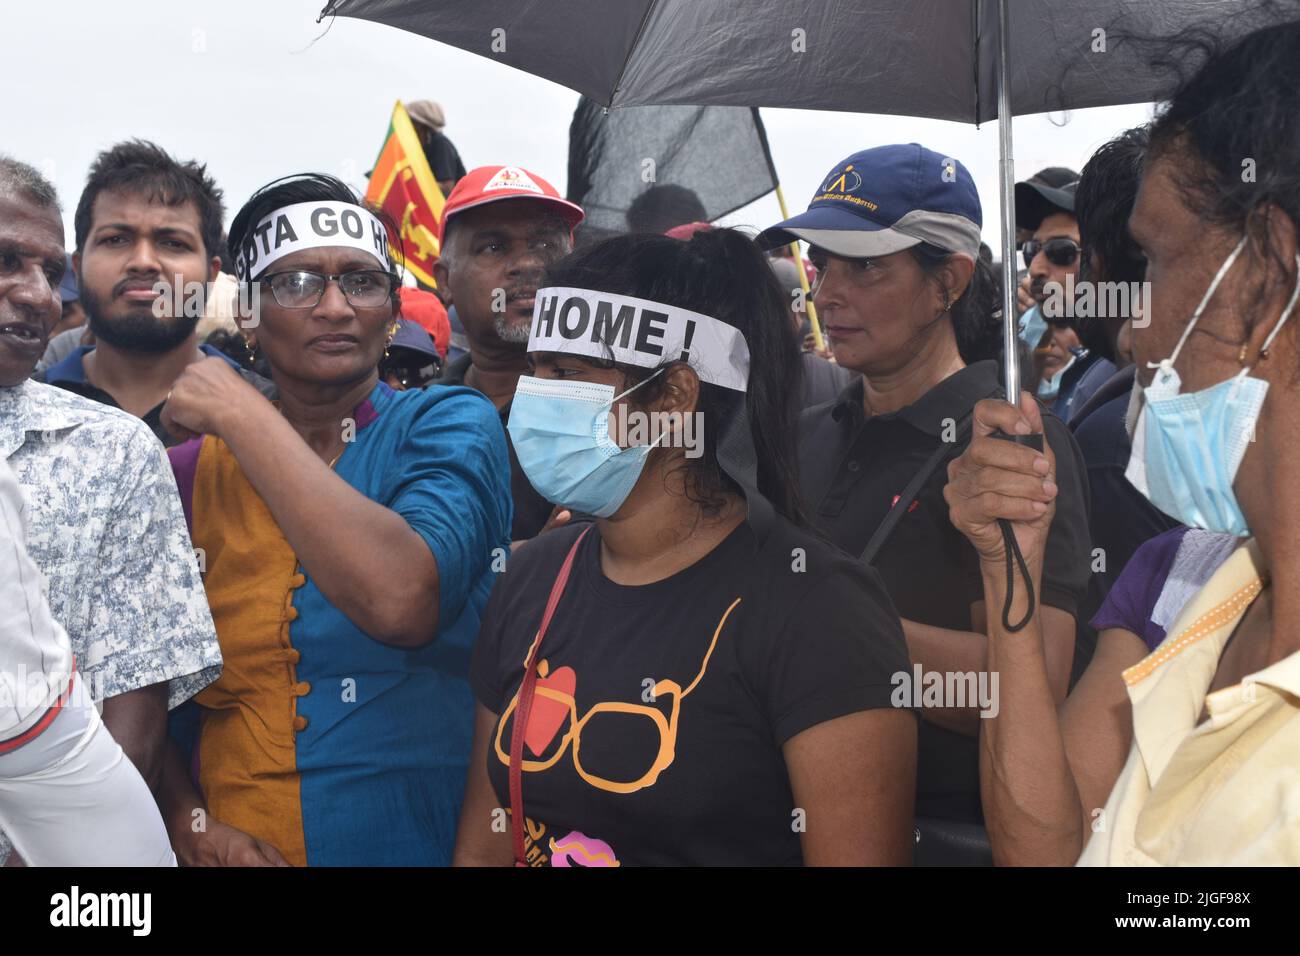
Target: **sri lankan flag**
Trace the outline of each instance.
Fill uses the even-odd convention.
[[[434,286],[433,265],[438,255],[438,226],[444,204],[444,198],[429,166],[414,126],[402,103],[397,101],[386,138],[370,178],[365,198],[388,212],[399,227],[403,249],[395,251],[404,254],[406,267],[421,283]]]

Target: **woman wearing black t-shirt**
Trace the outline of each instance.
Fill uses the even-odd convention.
[[[548,499],[598,517],[594,523],[550,531],[513,555],[488,604],[471,668],[478,701],[475,739],[455,858],[460,865],[667,865],[904,864],[911,860],[916,728],[913,713],[890,703],[896,677],[910,666],[897,617],[875,574],[802,529],[794,478],[792,416],[798,389],[798,356],[781,291],[755,244],[741,234],[722,230],[698,233],[688,242],[649,236],[620,237],[574,254],[553,267],[539,296],[530,349],[535,376],[521,380],[509,425],[525,471]],[[678,413],[643,435],[635,432],[645,413]],[[529,712],[516,734],[515,714]],[[542,626],[553,594],[554,616]]]

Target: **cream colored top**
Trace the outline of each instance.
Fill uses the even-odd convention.
[[[1261,556],[1252,539],[1235,551],[1177,617],[1166,640],[1150,655],[1124,673],[1133,713],[1134,740],[1129,756],[1077,865],[1159,866],[1250,865],[1300,865],[1300,651],[1245,678],[1240,684],[1206,695],[1225,645],[1244,612],[1263,589]],[[1209,719],[1197,725],[1203,706]]]

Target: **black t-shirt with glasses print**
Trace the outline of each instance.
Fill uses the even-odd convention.
[[[892,676],[910,667],[899,620],[876,574],[820,540],[776,518],[762,538],[745,522],[698,563],[664,580],[643,586],[617,585],[601,573],[599,529],[594,526],[583,542],[540,654],[538,689],[525,736],[522,784],[528,859],[532,865],[800,865],[799,832],[809,824],[794,801],[781,749],[786,740],[819,723],[862,710],[891,706]],[[489,774],[502,807],[509,807],[508,762],[515,704],[527,654],[559,568],[581,528],[562,528],[540,536],[514,556],[488,602],[470,676],[477,698],[500,719],[487,749]]]

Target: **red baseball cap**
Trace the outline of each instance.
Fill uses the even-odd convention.
[[[401,318],[411,321],[422,328],[432,337],[440,355],[445,358],[450,341],[451,333],[449,318],[445,308],[434,293],[412,287],[403,287],[399,289],[400,310]]]
[[[696,233],[704,231],[711,231],[716,228],[712,223],[700,221],[696,221],[675,226],[665,231],[664,236],[685,241],[689,241]]]
[[[446,224],[451,217],[468,209],[494,202],[510,199],[535,199],[550,203],[573,229],[583,220],[585,214],[580,206],[563,198],[548,181],[518,166],[493,165],[475,168],[460,179],[446,199],[439,225],[439,245],[443,241]]]

